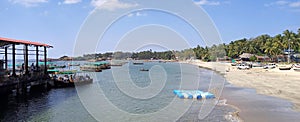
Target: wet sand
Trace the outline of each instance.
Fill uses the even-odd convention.
[[[300,119],[300,114],[299,110],[300,106],[300,76],[299,78],[300,72],[296,72],[292,70],[288,71],[281,71],[277,69],[271,69],[267,70],[260,68],[255,68],[248,70],[239,70],[227,63],[207,62],[195,61],[191,62],[185,62],[209,69],[214,70],[224,75],[226,79],[229,83],[225,85],[222,97],[227,99],[229,104],[231,104],[239,108],[239,114],[243,120],[248,121],[295,121]]]

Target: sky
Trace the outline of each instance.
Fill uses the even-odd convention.
[[[0,0],[0,37],[10,38],[40,42],[49,44],[55,47],[49,50],[49,57],[57,58],[66,55],[72,55],[76,39],[88,17],[96,11],[105,12],[107,16],[119,10],[133,8],[141,6],[141,4],[127,0]],[[252,38],[264,34],[268,34],[272,36],[282,33],[286,29],[296,32],[300,25],[300,0],[194,0],[193,3],[197,6],[201,7],[208,15],[213,22],[220,35],[222,42],[227,43],[238,39],[247,38]],[[177,49],[189,46],[194,47],[198,45],[206,45],[201,41],[194,40],[202,40],[200,36],[196,34],[192,27],[185,21],[178,17],[159,11],[149,11],[134,11],[119,19],[115,24],[111,26],[103,36],[102,41],[94,52],[104,52],[126,49],[118,44],[126,44],[126,40],[130,42],[133,38],[141,40],[146,39],[156,40],[161,43],[162,39],[184,41],[188,41],[187,45]],[[188,8],[183,5],[180,4],[172,6],[183,10]],[[145,34],[150,28],[153,33]],[[161,4],[153,0],[154,4]],[[139,37],[132,33],[139,33]],[[180,36],[171,36],[176,33]],[[92,52],[82,52],[85,53],[94,53]],[[158,31],[162,31],[159,33],[154,33]],[[155,28],[148,26],[153,25]],[[178,44],[181,46],[186,44]],[[198,12],[196,10],[193,14]]]

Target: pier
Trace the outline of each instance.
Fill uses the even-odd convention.
[[[10,93],[14,90],[17,94],[21,94],[27,92],[25,91],[29,89],[40,88],[45,89],[49,88],[50,79],[47,70],[47,48],[53,48],[53,46],[37,42],[5,38],[0,38],[0,56],[5,58],[0,59],[0,96],[4,95],[8,95]],[[17,65],[17,61],[16,56],[21,56],[23,57],[22,61],[22,65]],[[35,63],[29,64],[29,55],[35,56]],[[39,60],[40,56],[43,57],[43,65],[39,65]]]

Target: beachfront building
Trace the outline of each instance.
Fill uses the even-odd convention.
[[[244,53],[238,57],[243,61],[250,61],[250,59],[252,56],[256,56],[254,54],[248,53]]]
[[[1,38],[0,36],[0,57],[4,57],[0,62],[0,91],[3,91],[3,89],[18,88],[25,87],[31,84],[44,84],[48,75],[47,72],[47,49],[53,47],[49,45],[37,42],[36,42],[21,40],[6,38]],[[31,55],[35,56],[35,65],[29,64],[29,55]],[[39,56],[43,56],[44,61],[44,65],[39,65]],[[23,57],[22,61],[22,65],[18,65],[17,62],[17,56],[19,57]],[[32,68],[30,67],[34,67],[34,69]]]

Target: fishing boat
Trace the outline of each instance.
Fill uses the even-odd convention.
[[[57,70],[56,71],[54,70],[49,70],[47,71],[53,73],[54,71],[54,74],[52,74],[51,79],[52,79],[54,83],[54,87],[58,88],[69,87],[74,87],[74,81],[73,83],[74,75],[75,75],[74,71],[63,71],[61,72]]]
[[[70,63],[72,64],[68,64],[68,66],[80,66],[80,64],[76,64]]]
[[[63,71],[61,72],[57,70],[49,70],[47,71],[53,75],[49,76],[52,78],[54,85],[54,87],[59,88],[70,87],[74,87],[76,85],[88,84],[93,82],[93,79],[89,77],[89,75],[87,74],[83,75],[79,72],[71,70],[69,71]]]
[[[87,75],[84,75],[76,76],[74,80],[73,80],[76,86],[77,85],[81,85],[93,83],[93,79],[91,78],[90,77],[90,76],[86,74]]]
[[[285,65],[280,65],[278,66],[279,70],[290,70],[292,67],[293,66]]]
[[[92,63],[86,64],[82,66],[80,66],[80,70],[84,71],[95,72],[100,72],[104,69],[109,69],[111,68],[109,63],[107,62],[96,62]]]
[[[52,65],[54,66],[49,66],[48,69],[63,68],[66,68],[66,65],[58,66],[60,65]]]
[[[300,68],[294,68],[294,71],[300,72]]]
[[[300,68],[300,64],[294,64],[295,69],[296,68]]]
[[[122,66],[122,64],[110,64],[110,66]]]
[[[145,63],[139,62],[133,62],[133,65],[143,65]]]
[[[149,69],[147,69],[141,68],[140,71],[149,71]]]
[[[102,68],[101,70],[100,66],[88,65],[87,63],[86,65],[80,66],[80,70],[82,71],[95,72],[102,72]]]

